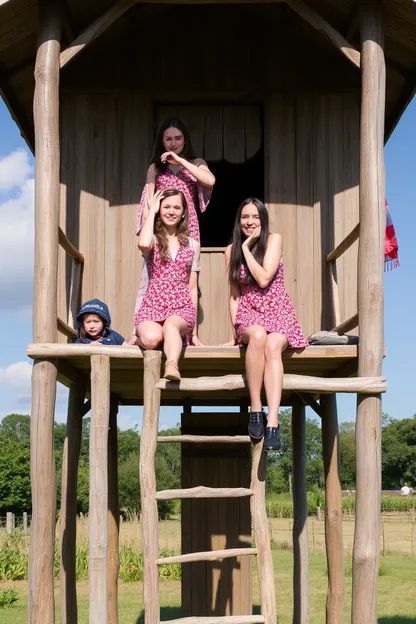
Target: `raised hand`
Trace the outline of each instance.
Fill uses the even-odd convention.
[[[182,164],[182,159],[179,155],[174,152],[170,151],[166,152],[161,155],[161,160],[163,163],[167,162],[170,164]]]
[[[257,227],[249,237],[247,237],[242,246],[243,248],[245,247],[250,250],[255,244],[260,235],[261,231],[261,227]]]
[[[155,215],[158,213],[160,207],[160,203],[163,193],[164,192],[160,190],[155,192],[152,196],[147,197],[147,202],[149,214],[151,213]]]

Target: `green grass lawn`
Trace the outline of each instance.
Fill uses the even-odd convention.
[[[382,563],[382,573],[379,577],[379,598],[378,602],[379,624],[416,624],[416,559],[400,556],[387,556]],[[283,550],[275,550],[273,554],[274,561],[279,624],[292,624],[292,552]],[[310,553],[311,624],[322,624],[325,620],[326,583],[326,559],[323,553]],[[119,583],[119,624],[132,624],[143,623],[142,583]],[[12,587],[18,592],[19,599],[15,606],[0,610],[0,620],[2,624],[23,624],[27,618],[27,581],[0,583],[0,590]],[[165,581],[160,583],[160,590],[162,610],[161,619],[166,620],[180,617],[180,581]],[[79,624],[88,624],[88,581],[78,582]],[[351,566],[347,560],[345,624],[350,621],[351,587]],[[59,622],[59,588],[58,583],[56,589],[57,611],[57,622]],[[258,604],[257,582],[254,582],[254,604]]]

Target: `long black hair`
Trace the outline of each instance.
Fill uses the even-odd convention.
[[[238,284],[241,265],[245,266],[247,270],[247,284],[254,285],[257,283],[248,268],[242,250],[242,245],[245,238],[241,231],[240,222],[242,212],[245,206],[251,203],[257,208],[260,221],[261,230],[260,235],[251,251],[257,262],[262,265],[266,251],[269,234],[269,216],[265,205],[257,198],[251,197],[244,200],[239,207],[237,213],[234,226],[233,233],[230,262],[229,267],[229,277],[230,283]]]
[[[188,130],[181,120],[174,118],[169,118],[164,121],[160,127],[155,141],[151,163],[155,165],[156,169],[159,173],[165,172],[168,166],[167,162],[163,163],[161,160],[161,156],[166,150],[163,143],[163,136],[165,131],[170,128],[175,128],[183,134],[184,140],[184,148],[180,155],[187,160],[191,161],[196,158]]]

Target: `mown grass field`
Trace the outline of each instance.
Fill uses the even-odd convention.
[[[416,624],[416,560],[408,557],[388,555],[382,561],[382,573],[379,577],[379,600],[378,604],[379,624]],[[278,609],[278,624],[292,624],[292,552],[284,550],[275,550],[272,555],[274,560]],[[311,624],[322,624],[325,620],[326,580],[326,561],[324,553],[310,553]],[[142,583],[120,583],[119,592],[119,624],[143,624]],[[2,624],[23,624],[27,617],[27,581],[0,583],[0,590],[12,587],[18,592],[19,598],[15,606],[0,610],[0,620]],[[167,581],[161,583],[162,620],[180,617],[180,581]],[[88,581],[78,582],[79,624],[88,624]],[[345,624],[350,620],[351,586],[350,563],[347,559]],[[57,615],[57,623],[59,614],[59,583],[56,587]],[[254,605],[258,604],[257,582],[254,582]]]

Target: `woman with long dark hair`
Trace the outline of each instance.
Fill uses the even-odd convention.
[[[137,344],[145,349],[156,349],[162,342],[166,357],[165,378],[179,381],[178,361],[181,353],[184,338],[188,345],[200,346],[196,331],[197,285],[197,274],[199,270],[200,243],[188,235],[188,209],[185,196],[174,188],[163,191],[157,191],[148,201],[148,215],[138,238],[138,245],[145,258],[149,279],[149,284],[143,299],[134,317],[134,338],[129,344]]]
[[[258,198],[248,198],[239,206],[234,227],[232,244],[227,247],[225,253],[230,286],[230,311],[234,334],[233,339],[229,344],[247,345],[246,360],[246,372],[251,404],[248,429],[251,437],[257,441],[265,436],[265,449],[269,451],[278,451],[281,447],[278,419],[283,380],[282,352],[289,346],[293,348],[303,348],[308,344],[296,319],[294,307],[284,286],[283,263],[282,265],[283,247],[281,234],[269,232],[269,219],[266,207]],[[265,417],[261,402],[261,392],[264,381],[268,410],[267,426],[265,430]]]
[[[172,117],[163,122],[158,132],[154,146],[152,159],[147,172],[146,184],[143,190],[139,207],[136,224],[136,233],[138,237],[143,224],[146,220],[148,212],[147,204],[156,191],[174,188],[181,192],[185,197],[188,209],[188,235],[200,243],[200,235],[198,213],[203,213],[208,205],[215,182],[215,178],[202,158],[196,158],[188,130],[181,120]],[[136,299],[136,312],[142,301],[148,285],[148,276],[146,264],[144,265],[140,284]]]

